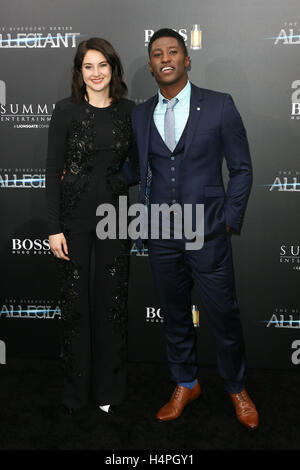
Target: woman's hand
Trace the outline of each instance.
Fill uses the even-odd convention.
[[[68,250],[67,243],[65,237],[63,233],[57,233],[59,234],[50,235],[49,238],[49,242],[50,248],[54,255],[58,258],[64,259],[67,260],[71,260],[65,255],[68,255]]]

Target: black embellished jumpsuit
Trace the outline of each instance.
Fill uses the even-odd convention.
[[[48,143],[46,177],[46,191],[49,235],[63,232],[67,240],[70,261],[58,260],[62,275],[62,298],[63,354],[65,369],[62,403],[74,409],[78,409],[87,404],[90,396],[99,404],[118,404],[123,400],[126,387],[127,292],[130,242],[128,240],[110,239],[100,240],[96,234],[96,224],[101,219],[95,215],[98,204],[107,203],[113,204],[118,217],[118,199],[120,195],[128,195],[125,180],[120,170],[130,151],[131,137],[131,113],[134,103],[126,99],[105,108],[96,108],[88,103],[74,104],[70,97],[57,102],[50,124]]]

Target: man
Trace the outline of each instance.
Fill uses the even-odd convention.
[[[190,62],[184,41],[178,33],[170,29],[161,29],[152,36],[148,46],[150,70],[160,88],[158,94],[133,110],[132,124],[139,158],[140,178],[140,203],[150,204],[191,204],[194,210],[197,204],[204,204],[204,244],[202,249],[186,249],[186,237],[174,239],[174,218],[169,241],[162,237],[148,240],[149,255],[154,282],[165,320],[168,360],[172,378],[177,384],[169,402],[158,411],[156,418],[160,421],[169,421],[179,417],[187,404],[199,397],[201,390],[197,377],[196,337],[191,314],[191,290],[194,282],[201,297],[216,344],[219,371],[236,411],[239,421],[251,430],[258,427],[258,413],[244,387],[245,359],[243,336],[234,286],[230,236],[230,230],[238,231],[251,182],[251,165],[246,133],[240,116],[230,95],[199,88],[189,82],[187,72]],[[224,154],[229,172],[229,181],[226,195],[223,186],[221,166]],[[133,170],[128,163],[123,169],[127,182],[134,181]]]

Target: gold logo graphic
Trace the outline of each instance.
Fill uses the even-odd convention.
[[[197,306],[198,305],[193,305],[192,308],[192,315],[194,327],[198,327],[200,326],[199,321],[199,310]]]
[[[191,46],[190,46],[192,50],[197,50],[202,49],[202,32],[200,28],[200,25],[196,24],[194,24],[191,31]]]

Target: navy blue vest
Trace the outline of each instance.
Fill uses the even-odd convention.
[[[159,204],[164,203],[171,204],[176,203],[180,203],[179,182],[180,163],[184,153],[184,148],[186,133],[186,126],[173,152],[168,148],[160,135],[152,117],[150,129],[149,150],[148,158],[152,173],[152,178],[150,190],[150,203],[155,203]]]

